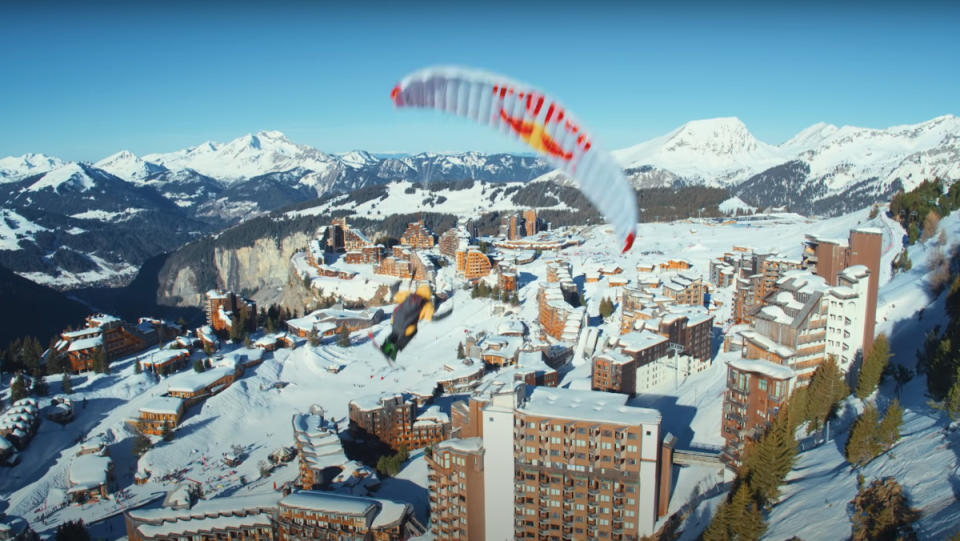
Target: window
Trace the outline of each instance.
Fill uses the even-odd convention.
[[[766,391],[767,389],[767,381],[764,379],[759,379],[758,382],[758,389],[761,391]]]

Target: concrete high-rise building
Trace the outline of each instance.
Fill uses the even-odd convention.
[[[729,464],[739,465],[742,454],[747,442],[758,438],[772,421],[788,398],[795,382],[795,373],[789,367],[763,360],[734,359],[727,364],[727,382],[723,405],[722,433],[725,440],[724,458]]]
[[[858,228],[850,232],[848,241],[808,235],[804,243],[803,264],[809,270],[824,278],[829,285],[834,286],[839,285],[839,274],[846,268],[863,264],[869,271],[869,279],[867,291],[861,348],[865,354],[871,350],[874,337],[878,287],[882,249],[882,230],[874,228]]]
[[[470,539],[484,539],[484,486],[483,482],[484,464],[484,451],[482,439],[477,437],[462,439],[451,439],[437,444],[427,458],[430,507],[436,511],[432,516],[432,532],[436,540]]]

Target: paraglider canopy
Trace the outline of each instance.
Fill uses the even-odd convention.
[[[391,91],[391,98],[397,107],[433,108],[469,118],[520,139],[536,150],[543,159],[575,180],[578,187],[615,228],[625,253],[634,243],[637,218],[636,193],[611,155],[595,147],[590,135],[582,126],[559,102],[533,87],[481,70],[453,67],[432,67],[416,71],[403,78]]]

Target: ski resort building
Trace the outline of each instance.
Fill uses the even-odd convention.
[[[203,500],[188,509],[146,508],[129,510],[124,514],[129,541],[178,541],[185,539],[293,540],[300,539],[362,539],[374,541],[401,541],[424,534],[425,530],[414,517],[412,506],[408,503],[376,498],[361,497],[320,491],[300,491],[284,496],[278,493],[250,496],[236,496]]]
[[[17,401],[0,416],[0,438],[18,449],[23,450],[35,434],[40,421],[38,405],[34,398],[25,398]],[[5,445],[0,444],[8,454],[12,454],[13,450]]]
[[[409,223],[406,229],[400,238],[400,244],[416,249],[420,249],[424,250],[432,248],[436,242],[433,234],[424,224],[421,219],[416,222]]]
[[[474,523],[476,513],[483,513],[485,539],[564,538],[636,539],[651,534],[660,511],[658,501],[669,499],[671,465],[661,460],[660,412],[626,405],[626,395],[552,388],[529,388],[523,384],[496,382],[472,397],[465,418],[458,418],[457,426],[462,438],[449,444],[449,467],[444,454],[429,463],[432,486],[431,510],[434,517],[470,515],[462,529]],[[443,540],[457,536],[458,523],[440,520],[435,533]],[[442,490],[445,477],[455,471],[461,480],[452,500]],[[482,504],[471,500],[483,493]]]
[[[349,406],[349,417],[351,430],[369,435],[395,449],[405,447],[409,450],[422,448],[448,438],[450,431],[450,418],[438,408],[431,407],[417,416],[417,403],[399,393],[370,396],[350,401]]]
[[[106,360],[113,360],[142,350],[157,344],[159,340],[172,337],[179,333],[179,329],[167,323],[149,318],[141,318],[138,325],[133,325],[113,316],[105,314],[94,314],[86,317],[86,327],[72,331],[65,331],[60,334],[60,339],[54,347],[60,355],[64,355],[69,362],[73,371],[77,373],[93,369],[95,356],[102,352]]]
[[[299,461],[299,476],[298,483],[304,490],[317,489],[325,489],[331,485],[344,486],[353,486],[368,479],[375,480],[376,476],[369,468],[348,459],[345,455],[339,438],[338,427],[334,421],[325,417],[321,411],[317,413],[293,414],[292,421],[295,447]]]
[[[708,288],[703,282],[701,277],[688,273],[678,273],[668,278],[663,281],[661,290],[664,296],[669,297],[675,304],[700,306],[704,305],[705,296],[708,292]]]
[[[739,466],[741,457],[747,443],[760,437],[788,399],[796,381],[795,372],[787,366],[764,360],[734,359],[727,364],[727,381],[723,403],[722,434],[725,440],[723,459],[732,465]]]
[[[229,332],[234,316],[241,320],[246,322],[245,328],[251,332],[255,331],[257,326],[257,308],[255,302],[243,298],[230,291],[210,290],[205,293],[206,301],[204,306],[207,324],[216,332]]]
[[[362,251],[364,247],[374,246],[361,231],[348,227],[346,216],[331,219],[331,225],[324,228],[321,232],[320,236],[327,251],[331,252],[358,251]],[[315,263],[322,263],[322,259],[315,258]]]
[[[155,435],[162,435],[165,428],[173,429],[178,426],[183,415],[186,404],[183,398],[171,396],[161,396],[152,399],[139,409],[139,415],[134,424],[145,433]]]
[[[882,252],[882,230],[875,228],[861,228],[850,231],[847,242],[837,239],[828,239],[807,234],[803,255],[803,267],[826,279],[827,284],[834,286],[841,285],[840,278],[842,271],[854,266],[863,265],[869,272],[868,286],[865,302],[866,310],[861,343],[858,348],[864,352],[869,352],[872,347],[875,327],[877,295],[879,285],[880,263]]]
[[[464,249],[459,249],[456,253],[456,269],[458,273],[468,280],[476,280],[486,276],[490,273],[491,267],[491,263],[489,258],[475,246],[469,246]]]
[[[371,327],[381,322],[385,316],[383,310],[379,308],[373,308],[361,310],[349,310],[338,304],[329,308],[316,310],[303,317],[288,320],[286,324],[289,331],[298,337],[307,338],[314,333],[321,337],[331,337],[345,329],[350,332]]]
[[[113,476],[113,462],[109,457],[94,454],[78,455],[71,464],[68,473],[68,487],[67,492],[71,502],[80,503],[97,500],[107,497],[109,493],[109,484]]]
[[[464,439],[451,439],[438,443],[427,457],[429,500],[431,509],[438,510],[431,518],[431,532],[438,541],[453,540],[484,539],[484,499],[483,472],[484,456],[483,441],[478,436]]]
[[[438,241],[439,249],[442,254],[450,258],[455,258],[458,251],[465,249],[470,245],[471,235],[465,227],[461,226],[457,226],[449,229],[441,235]]]

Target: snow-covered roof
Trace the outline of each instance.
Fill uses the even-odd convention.
[[[729,361],[728,365],[735,369],[748,372],[760,373],[776,379],[785,380],[792,378],[795,373],[790,367],[763,360],[743,359],[737,358]]]
[[[470,438],[455,438],[446,440],[436,444],[435,449],[438,450],[448,449],[460,452],[473,453],[480,452],[483,448],[483,439],[479,437],[472,437]]]
[[[60,334],[64,337],[72,340],[77,338],[102,334],[102,329],[94,327],[87,327],[72,331],[66,331]]]
[[[515,318],[507,318],[502,320],[501,320],[497,327],[497,333],[503,335],[516,334],[523,334],[524,326],[523,322]]]
[[[788,325],[793,322],[793,318],[785,313],[781,307],[773,305],[768,305],[761,308],[760,314],[777,323]]]
[[[190,352],[185,349],[159,349],[148,355],[145,355],[140,358],[141,365],[161,365],[183,356],[189,356]]]
[[[69,473],[69,481],[72,489],[94,489],[102,485],[106,484],[108,472],[112,463],[111,458],[94,454],[81,455],[77,457],[70,466]]]
[[[611,364],[620,365],[627,364],[635,360],[634,358],[625,354],[619,352],[615,350],[607,350],[596,355],[596,358],[607,359]]]
[[[739,332],[743,337],[765,350],[776,354],[784,359],[794,355],[795,351],[790,347],[782,345],[763,335],[753,330],[745,330]]]
[[[620,345],[625,351],[638,352],[663,343],[669,339],[655,333],[645,330],[640,331],[632,331],[620,336],[618,340]]]
[[[660,412],[653,409],[637,407],[627,405],[627,396],[623,394],[593,391],[574,390],[562,388],[542,387],[535,387],[530,393],[526,402],[519,410],[526,414],[547,417],[623,424],[627,425],[648,424],[658,424],[662,421]]]
[[[882,230],[878,228],[872,227],[861,227],[853,230],[854,231],[860,233],[874,234],[881,235],[883,234]]]
[[[200,391],[212,385],[218,380],[226,376],[235,374],[237,369],[227,366],[217,366],[203,372],[190,371],[177,374],[168,379],[168,391],[192,393]]]
[[[166,522],[159,525],[143,524],[137,528],[144,538],[152,539],[159,538],[184,537],[197,537],[200,532],[220,531],[232,528],[253,527],[272,527],[272,516],[266,512],[242,516],[233,515]]]
[[[379,506],[377,499],[360,497],[317,491],[301,491],[290,494],[280,500],[280,506],[334,514],[360,516],[367,516],[377,511]]]
[[[111,323],[121,321],[120,319],[114,316],[107,314],[96,314],[88,317],[90,322],[95,323],[101,326]]]
[[[11,443],[7,441],[4,437],[0,436],[0,451],[7,451],[12,449],[13,447]]]
[[[68,350],[69,352],[79,351],[102,346],[103,342],[102,334],[94,337],[72,341]]]
[[[384,400],[398,399],[401,403],[403,400],[403,396],[399,393],[393,393],[385,392],[383,393],[367,395],[358,397],[350,401],[350,404],[354,404],[362,411],[369,411],[381,408]]]
[[[844,269],[844,270],[839,273],[843,276],[851,280],[856,280],[864,278],[869,275],[869,268],[864,265],[854,265]]]
[[[234,518],[237,512],[246,511],[245,512],[275,509],[281,497],[281,493],[273,492],[269,492],[261,494],[215,498],[207,500],[201,500],[191,508],[178,510],[166,508],[132,509],[128,511],[131,517],[141,520],[153,522],[184,520],[222,515]]]
[[[152,399],[138,409],[142,412],[161,414],[178,414],[182,411],[183,399],[181,398],[165,396],[161,396]]]

